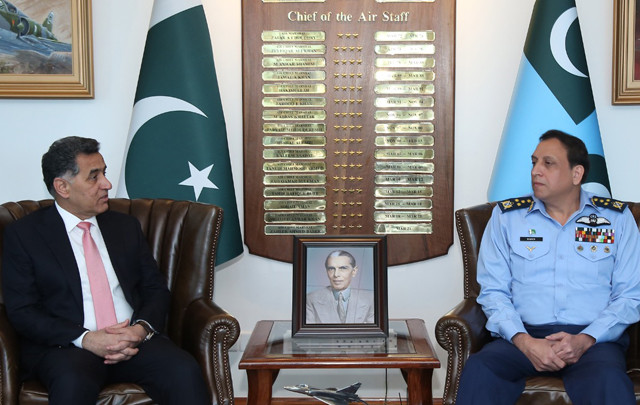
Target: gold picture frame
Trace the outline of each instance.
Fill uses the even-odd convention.
[[[640,104],[640,22],[637,16],[640,0],[614,0],[613,63],[612,104]]]
[[[12,72],[3,73],[0,65],[0,98],[94,98],[91,0],[68,0],[70,7],[70,45],[70,57],[66,49],[60,52],[62,58],[66,58],[66,67],[71,66],[71,73],[36,73],[16,74]],[[44,24],[40,25],[37,21],[31,20],[27,14],[16,8],[12,3],[5,0],[0,0],[6,18],[0,15],[4,22],[5,31],[15,33],[16,37],[27,43],[38,44],[38,40],[44,42],[37,34],[39,29],[41,36]],[[57,41],[51,41],[41,46],[50,46],[52,42],[61,43]],[[39,0],[28,0],[21,3],[35,2]],[[13,11],[20,17],[13,18]],[[48,17],[54,16],[52,11]]]

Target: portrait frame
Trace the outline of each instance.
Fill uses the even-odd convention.
[[[70,17],[71,29],[71,58],[72,74],[24,74],[0,73],[0,98],[94,98],[93,57],[91,0],[66,0],[70,3],[71,13]]]
[[[293,337],[386,337],[388,333],[387,270],[386,235],[364,236],[294,236],[293,281],[292,330]],[[355,259],[358,270],[351,282],[351,293],[353,298],[354,291],[370,290],[373,294],[373,322],[362,323],[352,322],[343,323],[318,322],[307,319],[308,294],[320,289],[330,289],[325,263],[328,254],[337,250],[349,252]],[[371,296],[367,293],[358,296]]]
[[[614,0],[614,20],[613,45],[612,104],[640,104],[640,19],[636,17],[640,11],[640,0]]]

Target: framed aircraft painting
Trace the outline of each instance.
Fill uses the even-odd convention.
[[[640,104],[640,0],[614,0],[614,7],[613,75],[612,98],[612,104]]]
[[[91,10],[91,0],[53,0],[49,1],[33,0],[0,0],[0,98],[94,98]]]

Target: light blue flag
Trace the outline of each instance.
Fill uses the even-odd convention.
[[[583,188],[600,196],[611,197],[611,191],[586,60],[576,7],[575,0],[537,0],[533,12],[517,80],[493,171],[488,193],[489,202],[515,197],[530,195],[532,191],[530,179],[531,163],[530,157],[538,144],[540,135],[551,129],[560,130],[580,138],[586,145],[589,155],[591,168]]]
[[[228,147],[226,128],[219,92],[207,23],[200,0],[155,0],[138,82],[123,169],[119,183],[118,196],[133,198],[168,198],[178,200],[190,200],[218,205],[223,211],[223,219],[216,259],[218,265],[241,254],[243,249]]]

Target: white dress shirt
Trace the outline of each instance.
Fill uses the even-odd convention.
[[[117,321],[121,322],[127,319],[131,320],[133,310],[127,301],[125,297],[110,259],[106,246],[95,217],[89,218],[83,221],[61,207],[56,202],[56,207],[62,218],[70,241],[79,271],[83,298],[84,327],[89,331],[93,331],[97,330],[97,326],[87,270],[84,254],[82,239],[83,231],[76,226],[81,222],[89,222],[93,225],[90,231],[99,251],[108,279],[113,299]],[[81,342],[86,332],[73,341],[73,344],[82,348]]]

